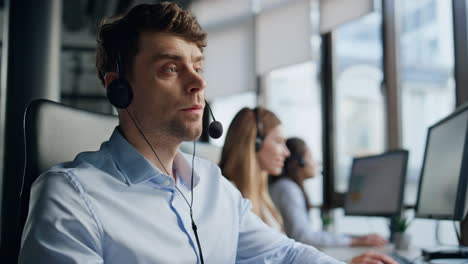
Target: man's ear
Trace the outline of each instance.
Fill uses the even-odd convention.
[[[104,81],[106,89],[108,88],[111,82],[117,79],[118,79],[118,74],[115,72],[107,72],[104,76]]]

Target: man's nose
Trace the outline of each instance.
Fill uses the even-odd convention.
[[[189,84],[187,87],[187,92],[191,94],[194,93],[202,91],[206,86],[206,82],[200,73],[199,73],[193,69],[192,68],[189,72]]]

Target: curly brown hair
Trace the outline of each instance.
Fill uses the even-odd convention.
[[[168,33],[180,36],[186,40],[195,43],[202,52],[206,44],[207,33],[201,27],[194,16],[174,3],[168,2],[153,4],[143,4],[135,6],[125,14],[102,19],[98,26],[97,39],[96,65],[98,76],[104,86],[104,75],[108,72],[115,72],[118,55],[120,58],[121,70],[125,72],[127,79],[132,75],[133,61],[139,50],[139,41],[141,33],[146,32],[155,32]]]

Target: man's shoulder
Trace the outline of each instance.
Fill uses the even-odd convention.
[[[51,171],[60,171],[67,172],[85,170],[98,170],[106,164],[111,160],[111,155],[106,151],[101,149],[97,151],[90,151],[82,152],[77,155],[73,161],[66,162],[58,164],[54,166],[49,169]]]
[[[80,159],[75,158],[75,160],[62,163],[55,165],[48,169],[38,177],[43,180],[48,179],[59,179],[74,178],[78,178],[82,175],[87,172],[100,172],[100,170],[92,164]]]
[[[53,166],[44,172],[39,177],[43,181],[48,180],[71,181],[75,183],[84,183],[90,180],[95,182],[99,180],[100,175],[107,175],[109,170],[115,169],[115,165],[111,158],[102,151],[97,151],[95,152],[83,152],[78,154],[73,161],[64,162]]]

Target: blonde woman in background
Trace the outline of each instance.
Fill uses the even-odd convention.
[[[252,203],[252,211],[271,227],[278,231],[283,231],[283,223],[280,215],[274,206],[268,191],[268,174],[277,175],[281,173],[285,159],[289,156],[289,152],[285,144],[285,138],[283,135],[280,120],[272,112],[262,108],[248,109],[250,108],[243,108],[235,116],[228,130],[220,162],[220,167],[224,176],[234,183],[241,192],[244,197],[249,199]]]

